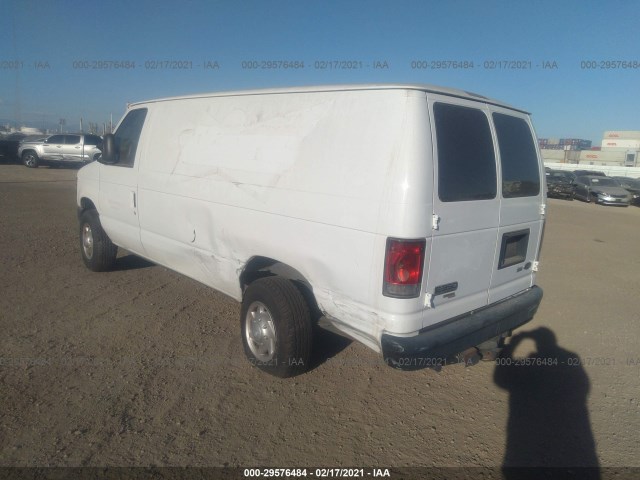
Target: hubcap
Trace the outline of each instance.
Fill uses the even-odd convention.
[[[275,352],[276,334],[273,319],[268,309],[263,303],[256,301],[251,304],[247,312],[245,320],[245,336],[249,347],[254,356],[260,361],[265,362],[272,360],[274,356]]]
[[[93,254],[93,238],[91,226],[88,224],[84,224],[82,228],[82,245],[85,256],[87,259],[91,259]]]

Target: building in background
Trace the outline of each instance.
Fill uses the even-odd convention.
[[[640,131],[605,131],[600,147],[591,147],[591,141],[575,139],[538,139],[544,161],[551,163],[567,163],[602,166],[622,166],[633,167],[640,166]]]
[[[601,144],[601,149],[622,150],[640,150],[640,131],[606,131]]]
[[[537,140],[541,149],[560,150],[570,151],[579,150],[587,150],[591,148],[592,143],[590,140],[578,139],[565,139],[551,138],[547,139],[543,138]]]

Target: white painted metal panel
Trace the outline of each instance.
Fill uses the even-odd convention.
[[[377,311],[381,295],[382,263],[374,263],[381,240],[388,234],[426,236],[428,223],[405,206],[425,203],[424,180],[415,177],[416,151],[418,127],[422,138],[430,134],[410,117],[424,110],[424,96],[400,90],[369,91],[355,91],[183,99],[149,104],[148,126],[157,141],[150,142],[140,165],[139,201],[142,242],[151,259],[240,299],[239,273],[252,256],[267,256],[291,266],[311,281],[316,299],[326,314],[344,322],[365,337],[379,338],[384,320]],[[407,303],[386,304],[390,314],[407,311]],[[411,308],[419,312],[419,299]]]

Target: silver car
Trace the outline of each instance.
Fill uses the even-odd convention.
[[[102,142],[101,137],[91,134],[55,134],[44,139],[40,139],[33,141],[25,141],[21,143],[18,149],[18,155],[25,166],[34,168],[42,164],[81,164],[90,162],[96,159],[101,152],[98,147]]]
[[[574,182],[576,186],[574,197],[588,202],[594,201],[596,204],[609,205],[629,206],[632,198],[631,194],[619,185],[617,181],[609,177],[589,175],[587,176],[578,176]]]

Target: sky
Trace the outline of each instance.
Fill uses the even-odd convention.
[[[495,98],[531,112],[538,137],[584,138],[599,146],[604,130],[640,130],[640,4],[635,0],[422,0],[297,0],[182,0],[178,1],[118,0],[108,2],[88,0],[0,0],[0,124],[55,127],[65,118],[65,131],[79,131],[79,121],[102,123],[121,118],[127,103],[169,96],[228,90],[348,83],[422,83],[462,89]]]

